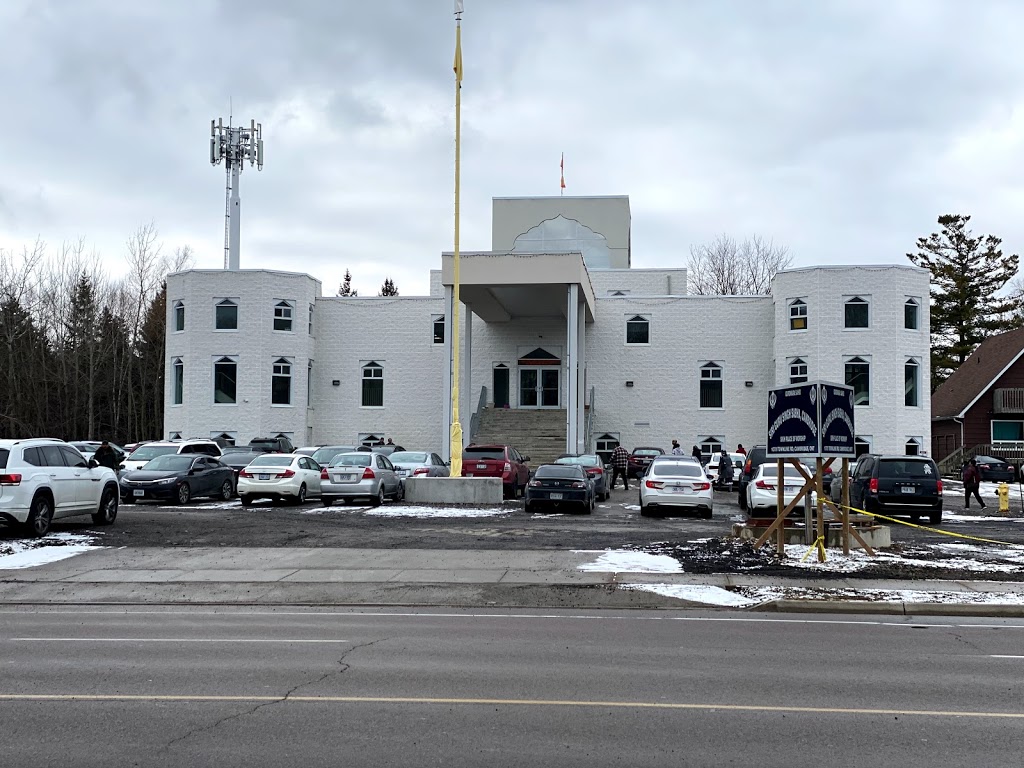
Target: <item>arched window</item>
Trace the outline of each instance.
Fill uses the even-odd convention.
[[[905,303],[904,312],[904,325],[905,329],[915,330],[919,330],[919,311],[920,307],[918,301],[913,298],[908,298]]]
[[[870,402],[870,364],[868,360],[860,357],[847,358],[844,365],[846,385],[854,388],[854,406],[868,406]]]
[[[273,330],[278,331],[291,332],[293,319],[293,307],[291,303],[287,301],[281,300],[274,305],[273,324]]]
[[[920,367],[916,359],[911,358],[906,360],[905,365],[905,374],[904,378],[905,384],[905,406],[910,407],[918,407],[920,404]]]
[[[867,300],[859,296],[855,296],[848,299],[845,303],[845,328],[852,329],[869,327],[869,304]]]
[[[921,441],[917,438],[909,438],[905,445],[905,454],[913,456],[920,454]]]
[[[215,305],[215,330],[237,330],[238,326],[238,306],[236,302],[231,299],[223,299]]]
[[[179,300],[174,302],[173,306],[174,324],[174,332],[181,332],[185,330],[185,307],[183,302]]]
[[[802,299],[798,298],[789,303],[789,316],[790,330],[807,330],[808,326],[808,308],[806,302]]]
[[[796,384],[808,382],[808,367],[806,361],[801,358],[792,358],[789,362],[789,384]]]
[[[626,325],[626,343],[630,345],[646,345],[650,343],[650,322],[649,318],[639,315],[635,315],[628,319]]]
[[[383,407],[384,391],[383,366],[375,361],[370,361],[362,366],[362,378],[361,403],[362,407]]]
[[[173,397],[172,405],[181,405],[183,402],[184,378],[184,366],[181,358],[174,358],[172,365]]]
[[[274,361],[272,369],[272,405],[291,405],[291,398],[292,366],[290,361],[284,358],[280,358]]]
[[[722,367],[713,362],[708,362],[703,365],[700,370],[699,394],[700,408],[723,408],[723,390]]]
[[[237,361],[230,357],[224,356],[214,361],[214,404],[237,404]]]

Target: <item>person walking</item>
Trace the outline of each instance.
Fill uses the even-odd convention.
[[[737,447],[736,452],[746,457],[747,453],[747,452],[742,443],[739,443]]]
[[[628,478],[628,465],[629,453],[621,444],[617,444],[611,456],[612,474],[611,489],[615,489],[617,479],[621,476],[625,490],[629,491]]]
[[[965,509],[970,509],[970,501],[972,493],[977,500],[981,509],[985,509],[986,506],[979,494],[980,479],[980,475],[976,465],[976,461],[973,457],[964,469],[962,475],[962,479],[964,484],[965,500]]]
[[[731,457],[727,451],[723,449],[719,457],[718,478],[720,487],[726,490],[731,490],[733,480],[734,466]]]
[[[111,469],[117,473],[120,462],[120,455],[109,444],[105,439],[94,453],[93,457],[98,464]]]
[[[683,450],[680,445],[678,439],[672,439],[672,445],[671,454],[674,455],[679,456],[683,455]]]
[[[692,448],[691,455],[697,462],[703,464],[702,454],[699,446],[695,445]]]

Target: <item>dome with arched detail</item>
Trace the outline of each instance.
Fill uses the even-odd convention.
[[[516,253],[554,253],[577,252],[582,253],[587,268],[611,268],[611,253],[605,237],[577,221],[560,215],[554,218],[546,220],[517,237],[511,250]]]

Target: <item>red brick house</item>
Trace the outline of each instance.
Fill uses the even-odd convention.
[[[932,395],[932,455],[938,462],[965,447],[965,454],[990,453],[1018,462],[1024,447],[1024,328],[1010,331],[985,339],[971,355]]]

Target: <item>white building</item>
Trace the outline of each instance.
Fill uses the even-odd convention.
[[[685,268],[632,269],[629,202],[627,197],[495,198],[491,250],[461,254],[461,421],[466,439],[507,440],[538,462],[564,450],[608,450],[612,444],[666,446],[677,438],[688,454],[694,443],[706,450],[765,442],[768,388],[809,378],[851,383],[857,390],[856,427],[861,449],[900,453],[930,446],[928,271],[910,265],[828,266],[791,269],[776,275],[770,296],[688,296]],[[305,274],[264,270],[193,270],[169,275],[165,427],[168,437],[225,437],[243,443],[256,436],[287,435],[297,446],[391,439],[400,444],[447,454],[450,412],[453,258],[444,253],[440,270],[431,271],[429,297],[324,297],[318,280]]]

